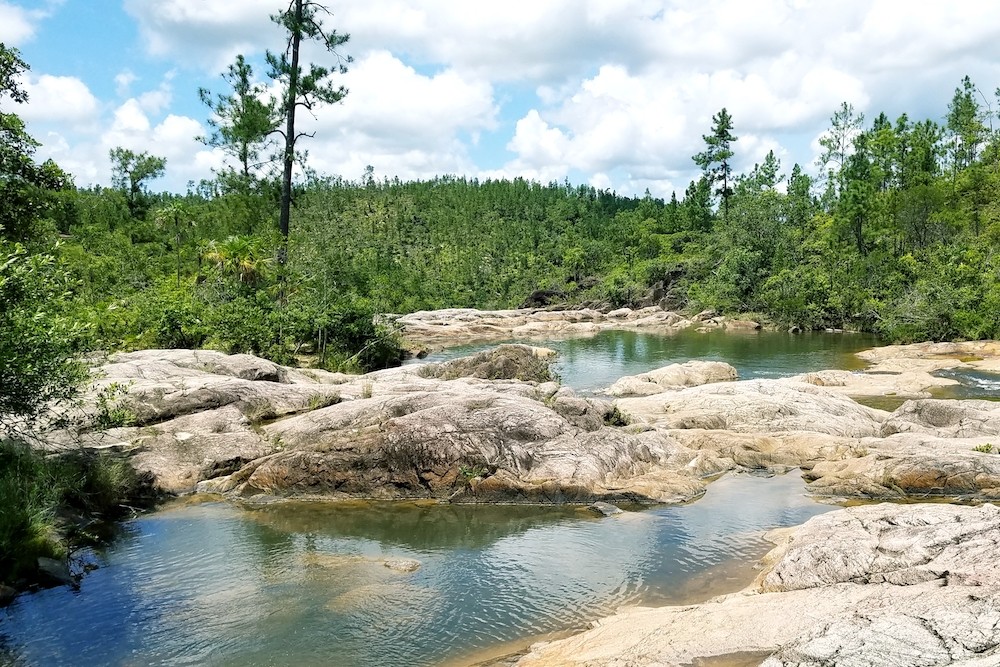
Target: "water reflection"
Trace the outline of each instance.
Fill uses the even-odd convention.
[[[768,548],[760,536],[764,529],[798,523],[829,508],[808,501],[797,474],[771,479],[737,476],[714,482],[704,498],[691,506],[658,508],[601,519],[574,508],[436,506],[368,504],[288,504],[245,511],[223,503],[183,504],[130,523],[130,533],[103,556],[105,565],[84,579],[79,593],[57,588],[21,598],[0,615],[0,629],[14,652],[30,664],[119,665],[214,665],[319,664],[342,665],[433,664],[499,643],[581,625],[625,603],[674,601],[691,596],[690,582],[710,576],[726,577],[730,562],[750,563]],[[419,560],[420,568],[410,572],[386,568],[386,558]]]
[[[591,337],[578,337],[554,340],[516,341],[553,348],[560,353],[555,369],[564,383],[578,390],[591,391],[607,387],[622,376],[639,374],[654,368],[695,359],[724,361],[736,367],[741,379],[785,377],[805,372],[834,368],[843,369],[861,369],[865,364],[853,354],[876,345],[876,338],[863,334],[844,334],[809,333],[797,335],[771,331],[728,331],[716,330],[700,333],[690,329],[670,334],[656,334],[625,331],[605,331]],[[495,343],[449,348],[431,355],[422,361],[440,361],[467,355],[495,345]]]

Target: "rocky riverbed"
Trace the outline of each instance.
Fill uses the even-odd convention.
[[[103,363],[93,398],[111,386],[126,388],[118,403],[129,424],[82,434],[90,445],[120,449],[165,493],[212,492],[245,502],[290,498],[426,498],[453,502],[610,503],[668,503],[695,500],[715,476],[730,470],[801,470],[811,493],[839,500],[992,500],[1000,497],[1000,403],[980,400],[941,400],[927,397],[943,380],[930,373],[943,368],[999,369],[1000,347],[996,342],[890,347],[862,353],[872,366],[864,372],[825,371],[776,380],[741,380],[727,363],[693,361],[622,379],[608,389],[614,400],[580,395],[549,377],[550,350],[507,344],[467,358],[355,376],[283,367],[254,357],[202,351],[146,351],[112,356]],[[694,606],[627,610],[577,637],[537,647],[520,660],[523,665],[665,665],[747,651],[769,665],[998,664],[996,553],[1000,516],[992,504],[974,508],[922,503],[849,508],[817,519],[794,531],[772,536],[778,544],[757,582],[745,591]],[[875,396],[910,397],[893,411],[878,410],[853,400]]]

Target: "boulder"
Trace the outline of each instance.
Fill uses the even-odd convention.
[[[685,387],[696,386],[710,383],[734,381],[738,376],[736,369],[724,362],[694,360],[679,364],[673,364],[645,373],[634,376],[626,376],[616,381],[606,392],[612,396],[645,396]]]
[[[804,473],[810,492],[820,495],[852,498],[856,497],[876,499],[931,496],[952,497],[1000,498],[1000,455],[975,450],[987,444],[988,438],[944,438],[916,433],[901,433],[885,438],[866,438],[857,442],[846,457],[819,462]]]
[[[820,433],[857,438],[878,435],[887,413],[860,405],[849,398],[811,384],[778,380],[752,380],[710,384],[639,398],[623,398],[616,401],[617,408],[637,421],[663,428],[676,429],[700,429],[771,433],[793,431]]]
[[[803,382],[823,387],[845,395],[854,397],[891,396],[903,399],[931,397],[929,390],[938,387],[952,386],[959,383],[955,380],[938,377],[924,370],[915,370],[892,372],[855,372],[843,370],[823,370],[799,375],[788,378],[789,382]]]
[[[673,502],[699,496],[705,485],[696,478],[674,472],[665,466],[677,446],[667,435],[655,432],[632,433],[601,425],[606,403],[581,400],[563,388],[550,399],[537,400],[526,392],[498,392],[481,385],[458,381],[440,383],[434,390],[385,395],[345,402],[267,425],[262,431],[282,450],[252,462],[231,475],[200,484],[199,490],[249,495],[311,495],[392,498],[445,498],[461,502],[592,502],[596,500],[626,500],[638,502]],[[563,400],[592,418],[582,422],[568,418],[555,409]]]
[[[881,435],[886,436],[896,433],[922,433],[953,438],[973,437],[984,435],[1000,435],[1000,403],[983,400],[946,400],[927,399],[908,401],[893,412],[883,425]]]
[[[527,381],[546,382],[553,379],[548,366],[556,354],[552,349],[508,344],[478,353],[471,356],[435,364],[427,364],[421,367],[418,374],[422,377],[449,380],[460,378],[478,378],[496,380],[509,380],[514,379]]]

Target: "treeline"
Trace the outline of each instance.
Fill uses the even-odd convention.
[[[944,123],[878,114],[870,123],[846,103],[831,117],[818,181],[797,164],[786,171],[772,153],[747,173],[732,173],[735,121],[722,109],[705,139],[706,150],[693,157],[704,175],[668,200],[627,196],[573,184],[443,177],[417,183],[374,179],[371,170],[357,182],[307,172],[296,185],[288,246],[278,228],[281,182],[266,160],[222,173],[181,195],[151,192],[148,184],[168,166],[155,156],[118,149],[112,152],[114,188],[49,187],[44,213],[2,223],[8,241],[51,248],[73,283],[61,302],[85,334],[82,348],[207,347],[354,370],[382,367],[399,361],[399,343],[378,323],[380,314],[449,307],[508,308],[530,303],[646,305],[757,314],[783,326],[861,328],[894,340],[996,337],[1000,331],[1000,289],[994,249],[999,231],[996,191],[1000,182],[1000,141],[984,96],[966,78],[943,109]],[[278,260],[287,247],[287,264]]]

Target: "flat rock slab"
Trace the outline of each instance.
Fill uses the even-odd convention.
[[[591,630],[567,639],[537,645],[516,664],[525,667],[585,665],[589,667],[632,667],[692,664],[695,659],[746,652],[766,654],[765,667],[867,666],[898,665],[983,667],[1000,663],[1000,570],[995,564],[1000,535],[1000,510],[990,505],[975,508],[941,505],[880,505],[850,508],[815,517],[802,526],[770,535],[780,543],[765,559],[765,569],[754,584],[741,593],[722,596],[697,605],[627,609],[595,623]]]

